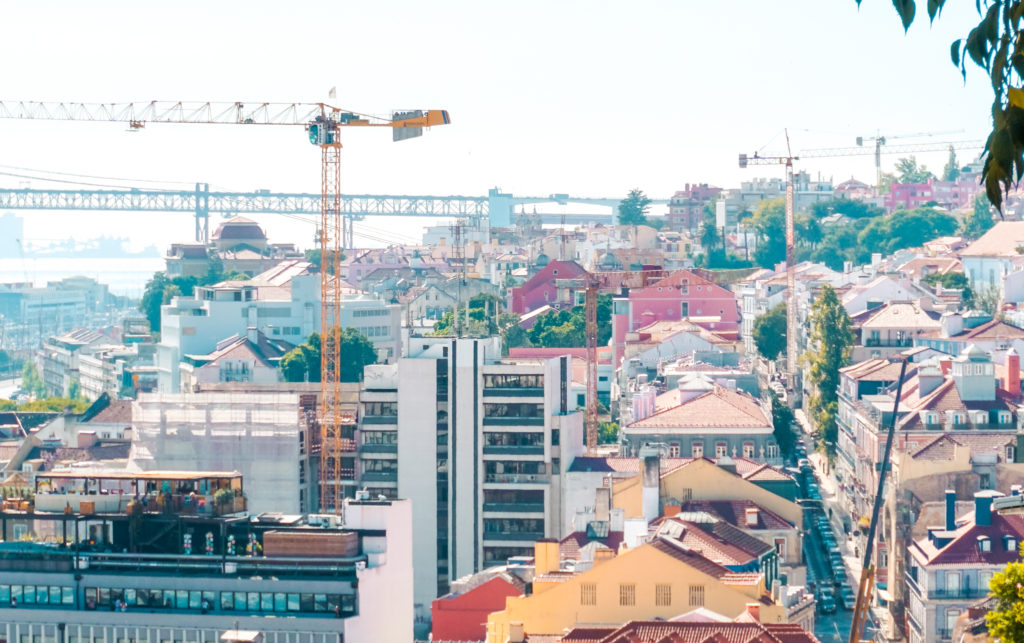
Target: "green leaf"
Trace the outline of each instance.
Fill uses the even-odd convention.
[[[990,43],[994,45],[999,36],[999,23],[998,21],[1001,4],[997,2],[990,7],[983,21],[986,37]]]
[[[901,19],[905,31],[909,29],[914,20],[916,8],[915,1],[913,0],[893,0],[893,4]]]
[[[927,6],[927,10],[929,15],[929,19],[933,22],[936,16],[940,13],[945,1],[946,0],[928,0]]]
[[[965,45],[965,49],[972,60],[978,65],[987,69],[987,42],[981,34],[980,30],[981,25],[971,30],[968,35]]]
[[[952,44],[950,50],[951,59],[954,65],[955,66],[959,67],[961,63],[960,53],[961,47],[962,39],[956,39]]]

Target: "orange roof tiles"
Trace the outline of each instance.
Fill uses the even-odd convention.
[[[629,424],[625,429],[688,429],[731,428],[772,429],[772,423],[764,409],[753,397],[716,385],[713,390],[707,392],[680,405],[659,411],[648,417]]]

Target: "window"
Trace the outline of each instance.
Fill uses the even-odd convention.
[[[727,457],[728,453],[727,442],[716,442],[715,449],[715,457],[720,458]]]
[[[984,552],[991,552],[991,540],[986,537],[979,537],[978,540],[979,551]],[[947,574],[947,581],[949,577],[949,574]]]
[[[691,454],[693,458],[703,458],[703,442],[697,441],[692,443],[691,448]]]
[[[676,458],[680,457],[680,447],[678,443],[670,443],[669,448],[669,457]]]
[[[960,572],[947,571],[945,575],[945,589],[947,593],[952,594],[959,593],[961,584],[959,579],[961,579]]]
[[[655,587],[655,602],[656,606],[670,606],[672,601],[671,592],[671,585],[665,584],[657,584]]]
[[[989,588],[994,572],[990,571],[979,571],[978,580],[978,585],[979,589],[987,590]]]
[[[620,593],[619,598],[619,602],[620,606],[634,606],[636,602],[636,597],[635,592],[636,588],[635,584],[620,584],[619,589]]]
[[[1008,551],[1017,551],[1017,541],[1015,537],[1011,536],[1005,536],[1005,549]]]
[[[581,593],[580,596],[580,604],[586,606],[593,606],[597,604],[596,599],[596,584],[590,583],[583,583],[580,588]]]
[[[786,553],[786,538],[775,538],[774,542],[776,553],[780,558],[784,558]]]
[[[742,447],[743,451],[743,457],[749,459],[754,458],[755,454],[754,443],[752,442],[744,442]]]
[[[397,402],[363,402],[363,410],[364,416],[397,416]]]
[[[705,594],[703,585],[691,585],[689,588],[689,607],[704,607],[704,596]]]

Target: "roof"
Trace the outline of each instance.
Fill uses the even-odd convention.
[[[772,429],[772,423],[764,408],[751,396],[716,385],[714,389],[676,406],[661,410],[648,417],[631,423],[625,427],[627,431],[642,429],[658,429],[703,430],[717,428],[733,428]],[[679,394],[675,390],[662,395]]]
[[[580,552],[583,548],[594,543],[599,543],[613,550],[617,551],[624,538],[624,533],[620,531],[608,531],[607,536],[603,538],[592,536],[584,531],[577,531],[570,534],[561,540],[559,546],[561,560],[581,560]]]
[[[973,328],[965,329],[960,333],[951,337],[957,341],[970,340],[991,340],[1024,339],[1024,329],[999,320],[991,320]],[[932,339],[950,339],[943,336],[940,329],[921,334],[921,337]]]
[[[253,360],[269,368],[274,367],[275,363],[294,346],[282,340],[270,339],[262,331],[256,331],[257,341],[253,342],[246,336],[235,335],[220,341],[214,351],[206,355],[186,355],[192,362],[203,365],[209,364],[214,365],[221,359],[230,359]]]
[[[1002,565],[1020,560],[1018,546],[1024,539],[1024,516],[1015,514],[1003,515],[993,511],[991,515],[991,524],[987,526],[980,526],[975,523],[975,517],[973,512],[960,519],[956,530],[949,532],[952,536],[949,542],[938,548],[934,541],[927,537],[914,542],[910,546],[910,551],[918,561],[926,565],[948,565],[953,566],[976,565]],[[980,537],[988,537],[991,541],[991,550],[983,553],[977,544]],[[1002,539],[1004,535],[1014,536],[1016,543],[1011,547],[1005,547]]]
[[[1014,257],[1020,254],[1016,249],[1024,243],[1024,221],[1000,221],[982,236],[960,252],[962,257]]]
[[[241,474],[236,471],[227,472],[221,471],[155,471],[133,472],[117,470],[113,471],[92,470],[84,471],[56,471],[39,474],[39,478],[60,479],[81,479],[85,478],[94,479],[119,480],[157,480],[196,481],[214,478],[241,478]]]
[[[577,472],[621,473],[626,478],[641,471],[641,459],[637,457],[622,457],[618,456],[600,457],[581,456],[574,459],[569,471]],[[754,460],[741,457],[729,457],[728,461],[736,466],[736,475],[750,481],[762,481],[769,480],[792,481],[792,477],[777,468]],[[660,463],[661,476],[665,476],[698,460],[702,460],[717,465],[719,459],[686,457],[688,458],[661,458]]]
[[[565,642],[580,643],[592,641],[596,643],[618,643],[622,641],[633,643],[663,643],[667,641],[674,643],[816,643],[818,639],[795,624],[777,624],[750,622],[673,621],[651,620],[647,621],[631,621],[606,633],[603,638],[569,638],[575,629],[559,640]],[[599,628],[588,628],[591,637],[600,632]]]
[[[957,447],[968,447],[972,454],[981,453],[995,453],[1001,462],[1005,456],[1003,448],[1009,444],[1016,444],[1016,434],[1006,432],[1002,433],[988,433],[968,432],[964,431],[956,434],[945,433],[910,455],[915,460],[942,461],[948,461],[952,460]]]
[[[868,381],[891,382],[896,381],[899,377],[901,366],[899,362],[893,362],[883,359],[869,359],[840,369],[840,373],[857,381]]]
[[[759,556],[771,550],[773,546],[743,532],[724,521],[712,518],[710,522],[702,520],[690,520],[678,518],[664,518],[658,525],[657,534],[669,536],[694,552],[722,566],[744,566],[755,562]]]
[[[922,331],[926,329],[937,329],[941,327],[939,319],[941,315],[937,312],[924,310],[917,302],[891,302],[872,310],[873,314],[860,324],[862,329],[897,328],[911,328]]]
[[[111,400],[107,406],[94,416],[87,421],[90,423],[103,423],[130,424],[132,420],[132,400]]]
[[[212,240],[229,239],[260,239],[265,240],[266,236],[261,227],[254,221],[242,216],[234,216],[221,223],[212,235]]]
[[[727,568],[715,562],[672,538],[658,537],[648,545],[660,552],[701,572],[716,579],[721,579],[731,572]]]
[[[762,507],[751,500],[745,499],[741,500],[691,500],[681,504],[681,511],[686,512],[702,511],[715,516],[728,523],[741,529],[763,530],[768,529],[790,529],[794,526],[777,514]],[[748,526],[746,519],[746,509],[756,509],[758,518],[756,525]]]

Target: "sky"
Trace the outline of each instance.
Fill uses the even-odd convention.
[[[782,176],[782,167],[737,168],[738,152],[783,152],[787,127],[794,152],[823,147],[851,147],[857,136],[886,135],[895,143],[983,140],[989,126],[991,91],[983,71],[969,67],[966,84],[949,59],[949,46],[979,20],[970,3],[951,3],[930,27],[921,1],[919,21],[906,35],[889,0],[801,0],[638,0],[631,2],[592,0],[489,0],[282,2],[40,2],[0,0],[4,17],[2,101],[33,100],[82,102],[179,101],[317,102],[336,86],[338,106],[381,116],[397,109],[448,109],[453,122],[414,140],[392,143],[389,131],[378,129],[344,132],[342,191],[355,194],[485,195],[492,186],[522,197],[562,193],[584,197],[620,197],[636,186],[655,198],[666,198],[689,182],[729,187],[754,176]],[[0,120],[0,187],[16,187],[46,171],[105,177],[72,180],[114,185],[186,188],[199,181],[224,190],[319,191],[319,155],[300,128],[154,124],[137,133],[120,124]],[[134,246],[191,240],[193,224],[188,215],[26,213],[26,238],[92,237],[102,233],[130,236]],[[797,168],[838,181],[852,177],[874,181],[874,160],[868,156],[802,160]],[[271,215],[258,218],[276,240],[309,244],[311,227]],[[417,236],[418,221],[376,222],[367,223],[404,241]],[[941,171],[946,153],[917,155],[932,171]],[[34,179],[31,187],[72,187]],[[915,133],[934,133],[929,138],[892,139]],[[898,157],[882,157],[889,167]]]

